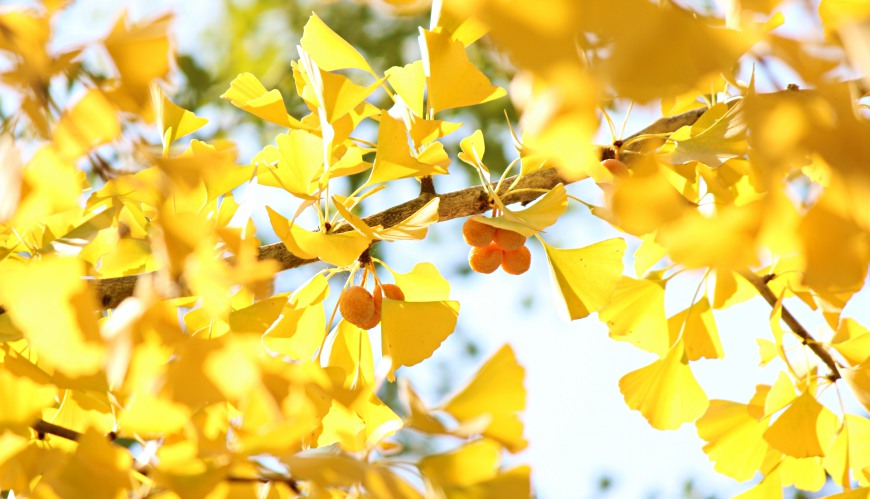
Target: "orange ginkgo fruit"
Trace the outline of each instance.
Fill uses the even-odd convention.
[[[468,245],[475,247],[485,247],[492,241],[496,231],[496,228],[473,219],[469,218],[463,225],[462,230],[465,241]]]
[[[339,305],[340,311],[345,320],[359,327],[365,328],[365,325],[369,324],[372,318],[375,314],[375,302],[373,296],[366,289],[361,286],[352,286],[345,290],[342,294],[339,300]]]
[[[370,319],[359,326],[364,329],[370,329],[374,327],[380,322],[382,317],[381,313],[383,296],[395,300],[404,300],[404,294],[398,286],[394,284],[385,284],[381,285],[376,285],[373,291],[374,313]]]
[[[501,249],[505,251],[513,251],[523,246],[526,240],[526,237],[516,232],[510,230],[497,228],[493,237],[493,242]]]
[[[498,268],[502,261],[503,257],[503,252],[494,242],[485,247],[473,247],[469,254],[469,264],[472,269],[477,272],[487,274],[494,272]]]
[[[524,245],[513,251],[505,251],[501,265],[501,268],[506,272],[513,275],[519,275],[527,271],[530,267],[531,255],[529,249]]]

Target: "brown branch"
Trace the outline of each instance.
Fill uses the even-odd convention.
[[[803,343],[809,347],[827,366],[831,372],[828,377],[832,381],[842,378],[836,362],[827,350],[819,343],[811,335],[787,309],[783,304],[781,308],[782,314],[782,320],[786,323],[793,333],[800,337]],[[778,297],[773,293],[767,283],[771,280],[771,276],[760,276],[749,270],[743,270],[738,273],[755,287],[761,296],[768,302],[771,307],[775,307],[778,301]]]
[[[415,212],[434,197],[439,197],[439,222],[483,213],[490,208],[486,191],[481,185],[439,195],[435,193],[434,185],[424,177],[421,186],[421,194],[416,198],[363,219],[369,226],[380,225],[386,228],[394,226]],[[535,189],[548,190],[560,183],[571,183],[559,174],[557,170],[550,168],[526,175],[516,184],[515,189],[532,189],[506,196],[507,189],[517,177],[510,177],[503,183],[499,193],[506,204],[529,203],[545,193]],[[126,298],[132,296],[138,275],[90,280],[103,309],[116,307]],[[661,118],[649,126],[630,136],[626,140],[645,134],[656,134],[673,132],[684,126],[693,124],[707,109],[699,108],[674,116]],[[299,267],[319,260],[300,258],[290,252],[282,242],[260,246],[258,258],[262,260],[270,259],[278,262],[280,269],[285,270]],[[625,150],[635,152],[643,150],[645,140],[626,145]],[[353,230],[348,224],[341,224],[333,232],[338,233]],[[5,312],[0,306],[0,313]]]
[[[58,436],[58,437],[73,441],[78,441],[82,434],[74,430],[67,428],[39,419],[30,427],[34,429],[41,438],[48,434]]]
[[[244,476],[228,475],[224,479],[229,482],[266,483],[273,481],[284,483],[290,487],[294,492],[299,493],[298,482],[291,477],[272,473],[263,473],[265,474],[254,476]],[[78,441],[81,437],[81,433],[77,431],[39,419],[30,426],[35,430],[41,439],[48,434],[57,436],[72,441]],[[113,442],[117,439],[117,435],[113,431],[106,436]]]

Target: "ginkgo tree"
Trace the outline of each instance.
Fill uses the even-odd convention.
[[[786,19],[777,0],[730,2],[723,17],[666,1],[616,0],[513,2],[450,0],[432,3],[431,24],[418,32],[419,59],[380,69],[313,13],[289,69],[308,114],[289,115],[284,95],[247,72],[228,82],[222,100],[277,128],[274,140],[251,158],[240,158],[232,141],[190,139],[209,122],[166,95],[175,56],[169,33],[171,15],[133,22],[122,13],[110,32],[84,46],[60,50],[52,43],[54,22],[66,1],[0,12],[4,92],[14,96],[15,111],[3,120],[0,219],[0,490],[36,497],[529,497],[530,467],[501,465],[505,455],[526,448],[521,415],[525,405],[524,370],[507,344],[485,361],[462,388],[438,403],[421,398],[403,373],[429,358],[454,331],[463,309],[438,269],[429,261],[391,262],[378,258],[372,248],[426,238],[430,225],[465,216],[473,269],[521,274],[529,266],[512,252],[539,243],[570,321],[597,315],[612,336],[650,354],[650,363],[624,375],[618,384],[627,406],[662,431],[693,423],[716,470],[739,481],[759,480],[741,497],[779,497],[787,486],[816,492],[829,480],[843,489],[842,498],[870,497],[870,420],[822,396],[848,393],[870,409],[870,332],[842,310],[864,286],[869,258],[870,140],[864,80],[846,78],[844,69],[867,73],[866,45],[870,8],[859,2],[823,0],[818,11],[826,38],[807,43],[776,33]],[[760,363],[778,366],[776,382],[757,385],[748,401],[710,400],[693,373],[693,362],[725,356],[714,312],[751,299],[765,300],[772,312],[757,341]],[[517,67],[510,97],[523,115],[510,136],[516,157],[507,165],[486,165],[485,150],[505,145],[479,131],[464,136],[450,111],[504,100],[509,94],[472,63],[466,48],[485,36]],[[571,202],[610,224],[622,234],[581,248],[557,248],[544,231],[558,225]],[[633,136],[596,146],[593,137],[609,111],[636,103],[660,105],[661,118]],[[271,191],[266,219],[281,242],[262,245],[250,211],[234,197],[241,186]],[[791,68],[801,84],[762,93],[746,64],[776,58]],[[366,216],[368,201],[389,199],[386,187],[398,179],[418,179],[419,196]],[[664,304],[676,275],[696,276],[698,291],[683,310],[669,317]],[[438,183],[457,161],[469,166],[480,181],[461,191],[439,192]],[[437,453],[407,457],[398,442],[407,431],[445,442]],[[275,273],[296,268],[308,272],[301,286],[275,292]],[[790,308],[799,302],[826,325],[812,335]],[[603,204],[571,194],[571,183],[600,185]],[[378,394],[383,383],[398,382],[401,401],[388,404]],[[102,73],[82,54],[99,49],[111,67]],[[631,242],[634,268],[624,267]]]

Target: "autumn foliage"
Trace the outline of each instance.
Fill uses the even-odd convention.
[[[248,71],[234,77],[213,105],[242,110],[277,130],[267,146],[245,159],[230,140],[189,138],[209,127],[208,120],[176,104],[169,91],[176,55],[170,37],[171,15],[135,21],[121,13],[113,28],[85,45],[64,50],[53,43],[53,27],[65,1],[0,11],[1,85],[16,109],[1,122],[0,161],[0,489],[24,497],[530,497],[530,466],[502,466],[503,457],[526,449],[521,415],[525,405],[524,370],[509,344],[484,361],[465,385],[440,402],[422,399],[402,373],[427,360],[456,329],[461,309],[439,269],[425,261],[388,262],[375,257],[378,246],[425,239],[432,224],[467,217],[455,240],[474,271],[488,275],[500,267],[520,283],[531,264],[532,246],[546,261],[562,314],[572,321],[596,315],[613,338],[649,353],[650,362],[622,376],[618,387],[627,405],[659,430],[694,424],[717,471],[750,485],[743,497],[780,497],[785,486],[816,492],[829,481],[851,498],[870,497],[870,420],[854,407],[870,408],[870,332],[844,309],[865,284],[870,253],[870,132],[866,79],[846,80],[842,68],[868,75],[866,48],[870,8],[860,2],[821,0],[817,41],[799,41],[777,31],[787,20],[778,2],[735,2],[725,16],[664,1],[606,0],[523,2],[449,0],[435,3],[431,27],[419,29],[419,56],[400,66],[378,67],[315,14],[310,15],[289,72],[306,113],[289,114],[284,95]],[[776,370],[775,383],[745,387],[743,400],[711,400],[693,373],[696,363],[725,357],[715,312],[754,299],[770,304],[770,323],[757,325],[759,362]],[[570,206],[612,226],[619,234],[580,248],[560,248],[550,236]],[[508,97],[521,116],[504,136],[465,133],[453,112],[483,104],[507,106]],[[471,61],[472,43],[500,50],[513,66],[510,95]],[[625,138],[610,117],[636,105],[655,109],[661,119]],[[280,242],[264,245],[243,193],[270,192],[264,215]],[[672,316],[664,308],[674,277],[691,280],[698,291]],[[464,191],[440,192],[439,177],[464,169],[474,179]],[[389,186],[400,179],[418,179],[421,193],[414,199],[390,199]],[[765,62],[773,58],[787,66],[800,83],[780,89]],[[439,443],[424,455],[406,452],[400,442],[411,433]],[[293,268],[306,278],[292,289],[275,289],[276,274]],[[506,165],[486,164],[485,150],[507,145],[515,157]],[[93,68],[83,53],[98,48],[109,68]],[[614,143],[594,144],[595,132],[609,122]],[[395,381],[400,401],[385,402],[382,387]],[[572,190],[585,184],[602,191],[596,199]],[[374,214],[367,203],[377,199],[392,207]],[[809,331],[801,322],[818,316],[821,327]]]

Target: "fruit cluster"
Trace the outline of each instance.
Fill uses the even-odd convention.
[[[353,324],[363,329],[371,329],[381,322],[381,311],[383,296],[395,300],[404,300],[404,293],[396,284],[376,284],[372,293],[358,285],[349,287],[342,292],[339,301],[339,309],[344,319]]]
[[[530,268],[531,255],[529,250],[525,245],[526,237],[514,231],[494,227],[469,218],[462,227],[463,235],[465,240],[472,248],[469,254],[469,266],[476,272],[487,274],[494,272],[499,266],[507,273],[517,275],[524,273]]]

